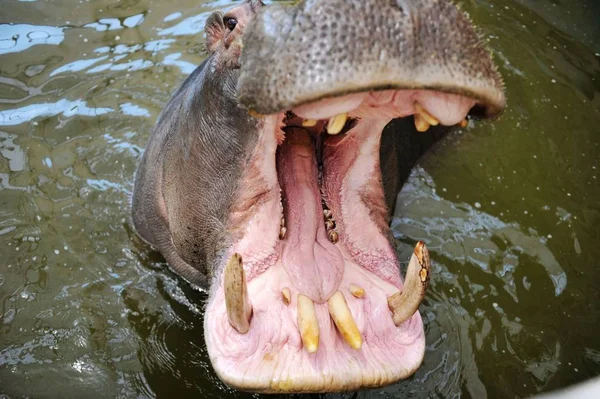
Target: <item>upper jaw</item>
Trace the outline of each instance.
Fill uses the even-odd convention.
[[[386,0],[377,0],[366,2],[348,2],[344,0],[314,0],[301,2],[293,7],[276,5],[265,8],[258,13],[245,32],[238,89],[240,101],[249,109],[261,114],[271,114],[328,98],[370,91],[393,90],[431,90],[464,96],[474,100],[474,110],[486,117],[499,116],[506,104],[503,82],[491,58],[468,19],[449,2],[418,0],[407,0],[397,3],[405,5],[401,8]],[[353,8],[353,18],[337,18],[350,4]],[[391,22],[382,25],[382,20]]]

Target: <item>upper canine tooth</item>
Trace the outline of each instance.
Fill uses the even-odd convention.
[[[424,243],[421,240],[416,246],[407,268],[403,291],[394,294],[388,298],[388,307],[392,313],[392,317],[395,325],[398,326],[411,317],[417,311],[419,306],[425,295],[430,275],[430,260],[429,253]]]
[[[307,352],[312,354],[317,351],[319,344],[319,329],[314,302],[310,298],[302,294],[298,294],[297,317],[297,321],[303,345]]]
[[[247,288],[247,284],[243,267],[241,255],[234,253],[228,261],[225,267],[223,280],[227,315],[229,322],[239,333],[243,334],[247,333],[250,327],[250,319],[252,315],[252,306],[249,299]]]
[[[302,125],[304,127],[312,127],[316,126],[316,125],[318,121],[317,120],[309,119],[305,119],[307,120],[303,120]]]
[[[347,113],[344,113],[337,115],[330,119],[327,126],[327,132],[331,135],[336,135],[340,133],[344,127],[345,126],[348,114]]]
[[[354,349],[360,349],[362,345],[362,337],[357,327],[354,319],[346,302],[344,295],[338,290],[334,295],[329,298],[328,303],[329,312],[338,330],[348,345]]]
[[[416,101],[414,105],[415,107],[415,114],[420,114],[423,118],[429,125],[436,126],[439,124],[439,120],[432,115],[427,111],[417,102]]]
[[[414,121],[416,129],[419,132],[425,132],[430,128],[430,124],[425,120],[421,114],[415,112],[414,117]]]

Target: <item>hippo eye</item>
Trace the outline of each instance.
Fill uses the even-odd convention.
[[[231,17],[226,17],[224,20],[224,22],[227,28],[231,31],[233,31],[235,28],[237,24],[237,20],[235,18]]]

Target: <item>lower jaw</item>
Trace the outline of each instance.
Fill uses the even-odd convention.
[[[345,262],[344,274],[339,285],[339,290],[344,296],[362,337],[361,349],[353,349],[343,339],[332,320],[326,303],[314,304],[319,327],[319,346],[316,353],[311,354],[306,351],[299,333],[297,319],[298,292],[281,263],[277,262],[264,273],[249,282],[248,291],[252,303],[253,311],[250,330],[245,334],[240,334],[229,324],[223,290],[219,288],[206,309],[204,328],[208,352],[215,371],[226,384],[241,390],[264,392],[320,392],[347,391],[390,384],[412,375],[420,365],[424,356],[425,340],[421,317],[417,311],[408,321],[398,327],[394,325],[387,304],[387,298],[399,289],[395,286],[383,281],[349,259],[349,255],[343,249]],[[361,298],[353,296],[350,286],[358,283],[365,293]],[[286,303],[282,297],[282,287],[290,289],[290,302]]]

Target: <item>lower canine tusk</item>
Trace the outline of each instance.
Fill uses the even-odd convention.
[[[227,315],[230,325],[240,333],[244,334],[248,332],[250,327],[250,321],[252,314],[252,307],[249,299],[246,280],[241,257],[238,253],[234,253],[229,260],[225,267],[224,274],[224,289]]]
[[[341,335],[349,346],[357,350],[361,348],[362,344],[362,338],[360,332],[357,327],[354,319],[346,302],[344,295],[338,290],[334,295],[330,297],[328,301],[329,313]]]
[[[407,270],[403,291],[394,294],[388,298],[388,307],[392,313],[392,317],[395,325],[398,326],[410,318],[417,311],[420,304],[424,297],[429,280],[430,274],[430,260],[429,253],[424,243],[421,240],[416,246],[409,263]]]
[[[297,321],[303,345],[307,352],[311,354],[317,351],[319,344],[319,330],[315,307],[314,303],[312,299],[302,294],[298,294],[297,315]]]

